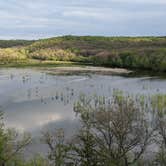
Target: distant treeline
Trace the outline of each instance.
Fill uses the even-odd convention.
[[[166,71],[166,37],[107,37],[77,36],[65,36],[61,37],[58,37],[40,40],[33,42],[32,41],[22,42],[26,45],[20,49],[25,49],[26,57],[28,58],[42,60],[67,61],[72,61],[76,62],[89,63],[93,65],[105,66],[112,67],[122,67],[126,68],[147,70],[160,71]]]
[[[17,47],[26,46],[31,44],[35,41],[23,40],[0,40],[0,48],[6,48],[13,47]]]

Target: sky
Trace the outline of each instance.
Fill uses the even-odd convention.
[[[35,39],[66,35],[86,35],[109,36],[166,36],[166,0],[0,0],[0,39]]]

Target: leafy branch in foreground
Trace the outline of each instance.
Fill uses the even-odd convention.
[[[71,150],[71,146],[70,145],[66,143],[64,135],[63,129],[58,129],[54,131],[56,132],[43,132],[43,139],[44,143],[48,145],[49,149],[49,153],[48,158],[54,166],[63,166],[67,164],[69,164],[69,151]]]
[[[3,166],[10,165],[10,164],[20,153],[29,143],[30,145],[31,139],[31,138],[29,134],[23,134],[23,135],[20,139],[20,135],[14,130],[10,129],[4,129],[4,124],[1,122],[0,125],[0,165]],[[2,120],[2,112],[0,116],[1,120],[0,121],[3,121]]]

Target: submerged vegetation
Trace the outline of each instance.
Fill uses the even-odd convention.
[[[156,165],[163,166],[166,164],[166,123],[165,119],[166,115],[166,95],[156,95],[149,98],[142,96],[124,96],[122,92],[116,91],[115,92],[111,99],[96,96],[92,98],[89,98],[84,95],[80,96],[80,100],[74,105],[74,110],[77,116],[79,117],[81,126],[80,131],[73,136],[70,141],[65,139],[65,134],[63,129],[58,129],[53,132],[44,132],[42,140],[44,143],[48,145],[49,152],[47,157],[42,157],[37,155],[29,161],[25,160],[19,153],[26,145],[30,143],[30,137],[24,137],[20,142],[15,138],[16,134],[12,134],[4,129],[3,125],[1,122],[0,133],[0,165],[3,166],[67,166],[133,166],[145,165],[150,166]]]
[[[150,70],[155,71],[166,72],[166,37],[94,37],[86,36],[82,37],[70,36],[65,36],[63,37],[57,37],[48,39],[44,39],[35,41],[28,41],[22,44],[18,41],[12,42],[14,41],[8,41],[4,42],[0,41],[0,60],[7,63],[16,62],[14,61],[22,60],[22,56],[28,60],[31,59],[35,59],[41,61],[49,60],[54,61],[65,61],[78,62],[84,64],[104,66],[111,67],[119,67],[135,69]],[[4,49],[7,47],[11,47],[13,48]]]

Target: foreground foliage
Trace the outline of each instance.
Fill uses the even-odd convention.
[[[156,95],[151,97],[139,96],[125,96],[119,91],[115,91],[111,99],[97,96],[90,98],[83,95],[81,96],[79,101],[74,105],[74,110],[77,116],[79,117],[81,126],[79,132],[70,140],[66,140],[63,129],[57,129],[53,132],[48,131],[43,133],[42,141],[47,144],[49,149],[48,156],[44,158],[38,155],[29,161],[26,161],[14,150],[16,141],[15,137],[11,137],[11,133],[5,130],[2,123],[0,130],[0,161],[2,166],[14,165],[15,166],[90,166],[140,166],[144,165],[151,166],[155,165],[164,166],[166,163],[166,120],[165,122],[166,114],[166,95]],[[22,145],[21,148],[25,147],[27,141],[24,139],[16,145]],[[158,151],[153,151],[154,147]],[[12,155],[12,158],[6,157]],[[3,148],[9,146],[9,148]]]
[[[3,123],[2,122],[0,125],[0,166],[10,166],[14,163],[15,163],[17,159],[20,155],[20,153],[24,147],[25,147],[29,144],[30,144],[31,139],[29,135],[25,134],[20,138],[17,132],[13,130],[7,129],[9,130],[5,130],[4,127]],[[2,113],[0,116],[0,117],[2,121]]]

